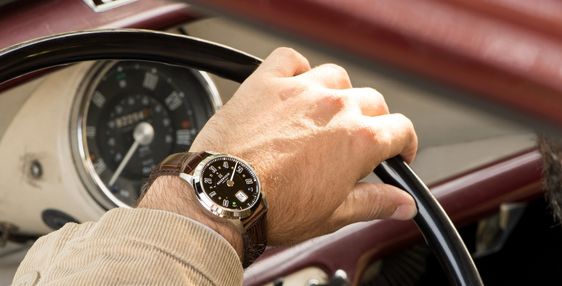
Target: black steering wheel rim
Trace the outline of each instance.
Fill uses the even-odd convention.
[[[0,84],[37,70],[88,60],[124,59],[153,61],[167,64],[185,66],[209,72],[237,82],[245,80],[261,63],[260,59],[237,50],[218,44],[191,37],[145,30],[121,29],[74,32],[46,37],[13,46],[0,52]],[[399,187],[411,194],[416,202],[419,211],[414,220],[429,245],[454,285],[483,285],[479,274],[466,248],[454,226],[430,191],[401,158],[396,157],[385,161],[375,169],[375,173],[386,183]]]

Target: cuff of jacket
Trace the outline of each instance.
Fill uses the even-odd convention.
[[[188,266],[205,275],[215,285],[229,285],[233,283],[241,285],[243,278],[243,269],[239,258],[233,247],[221,236],[210,228],[200,223],[180,215],[166,211],[149,209],[134,209],[116,208],[105,214],[91,231],[94,237],[96,232],[101,235],[110,233],[115,238],[121,237],[134,243],[142,242],[142,243],[156,248],[172,256]]]

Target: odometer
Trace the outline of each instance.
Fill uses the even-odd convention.
[[[77,152],[81,162],[78,165],[86,186],[99,202],[108,208],[116,206],[132,206],[138,198],[141,187],[152,168],[169,154],[188,150],[193,140],[204,124],[221,103],[212,82],[201,72],[179,67],[147,62],[121,61],[119,62],[106,62],[95,67],[88,81],[83,88],[83,95],[76,105],[76,127],[72,129],[75,133]]]

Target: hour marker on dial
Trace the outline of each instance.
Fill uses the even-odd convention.
[[[224,207],[228,207],[230,203],[229,200],[225,200],[227,199],[223,200],[222,204]]]
[[[252,184],[253,183],[253,179],[249,178],[250,179],[245,179],[245,183],[248,184]]]

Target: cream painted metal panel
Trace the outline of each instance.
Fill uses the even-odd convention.
[[[46,233],[52,230],[43,223],[41,216],[42,211],[49,208],[60,210],[81,221],[95,220],[105,212],[96,203],[85,189],[78,176],[71,152],[69,127],[71,106],[78,86],[90,63],[84,63],[53,73],[37,86],[33,93],[16,115],[0,141],[0,157],[2,161],[0,165],[0,220],[15,224],[21,232],[34,233]],[[33,179],[30,173],[30,168],[32,160],[38,160],[43,166],[43,176],[39,179]]]

